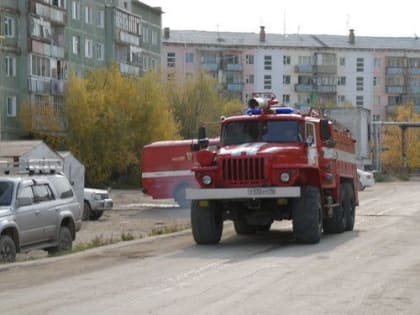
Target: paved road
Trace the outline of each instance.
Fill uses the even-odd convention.
[[[235,236],[230,223],[226,225],[222,243],[217,246],[195,246],[189,233],[182,233],[169,237],[161,237],[110,246],[70,256],[31,262],[0,266],[0,292],[1,314],[234,314],[420,314],[420,201],[419,194],[420,182],[379,184],[361,193],[355,230],[339,235],[325,235],[318,245],[299,245],[294,243],[289,222],[279,222],[273,231],[251,237]]]

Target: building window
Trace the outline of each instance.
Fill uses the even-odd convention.
[[[345,61],[347,60],[343,57],[341,57],[340,56],[339,61],[340,66],[345,66]]]
[[[86,6],[85,9],[85,23],[88,24],[92,24],[93,20],[93,11],[92,7],[88,6]]]
[[[100,61],[104,60],[104,44],[100,43],[96,43],[95,46],[95,58],[98,60],[102,60]]]
[[[175,79],[175,73],[168,73],[167,76],[167,81],[174,81]]]
[[[357,58],[356,63],[356,71],[359,72],[363,72],[364,70],[364,58]]]
[[[362,77],[357,77],[356,80],[356,90],[359,91],[363,91],[364,89],[364,78]]]
[[[283,75],[283,84],[286,85],[290,85],[291,81],[291,79],[290,75]]]
[[[356,96],[356,105],[359,106],[363,106],[364,104],[364,97],[362,96]]]
[[[158,33],[157,31],[153,29],[151,33],[151,39],[152,45],[158,45]]]
[[[271,70],[272,68],[272,56],[268,55],[267,55],[265,56],[264,57],[264,70]]]
[[[345,96],[343,95],[338,95],[337,98],[337,102],[340,104],[344,102],[345,102]]]
[[[6,76],[11,77],[15,77],[16,75],[16,58],[14,57],[6,56],[5,58],[5,62]]]
[[[31,75],[35,76],[46,77],[48,78],[51,77],[51,68],[50,59],[46,57],[36,56],[38,55],[32,55],[31,58],[31,66],[32,72],[31,70]]]
[[[14,37],[15,35],[15,19],[11,17],[5,17],[4,20],[4,35],[7,37]]]
[[[143,71],[148,71],[149,69],[149,57],[145,55],[143,55],[142,59],[142,63]]]
[[[246,64],[253,65],[254,63],[254,55],[246,55]]]
[[[16,117],[16,111],[17,113],[16,106],[16,96],[10,96],[8,97],[7,98],[7,116],[10,117]]]
[[[269,90],[273,89],[272,88],[272,80],[271,75],[264,75],[264,89]]]
[[[190,52],[186,52],[185,55],[185,62],[189,64],[195,63],[194,62],[194,53]]]
[[[72,18],[76,20],[79,20],[80,18],[80,2],[75,0],[73,0],[72,3]]]
[[[289,104],[290,102],[290,95],[286,94],[283,94],[282,98],[283,102],[283,104]]]
[[[92,40],[90,39],[86,39],[85,42],[85,57],[90,58],[94,57],[93,56],[93,47]]]
[[[253,74],[249,74],[248,76],[247,74],[245,80],[246,84],[254,84],[254,76]]]
[[[96,23],[97,27],[102,28],[104,28],[104,11],[102,10],[98,10],[96,14]]]
[[[373,76],[373,86],[380,86],[381,82],[380,78],[375,76],[374,78]]]
[[[79,36],[73,36],[72,45],[72,50],[73,54],[78,55],[80,52],[80,40]]]
[[[175,67],[176,61],[176,56],[174,52],[168,52],[167,55],[167,67]]]
[[[289,56],[283,56],[283,64],[286,65],[290,65],[291,63],[291,57]]]
[[[380,68],[381,66],[381,59],[376,57],[374,59],[374,64],[375,68]]]
[[[341,76],[337,78],[337,85],[341,85],[342,86],[346,85],[346,78],[345,76]]]

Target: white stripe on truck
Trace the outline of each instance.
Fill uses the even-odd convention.
[[[193,172],[190,170],[178,170],[174,171],[168,171],[148,172],[143,172],[142,174],[142,178],[151,178],[168,177],[187,176],[193,176]]]

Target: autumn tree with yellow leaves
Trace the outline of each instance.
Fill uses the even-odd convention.
[[[383,146],[385,150],[382,153],[382,161],[384,170],[391,173],[400,173],[402,164],[402,129],[398,126],[390,125],[386,125],[383,130]],[[420,169],[420,128],[407,128],[406,133],[406,143],[408,170]],[[414,105],[411,103],[407,103],[398,108],[395,115],[389,120],[399,122],[420,122],[420,114],[416,112]]]

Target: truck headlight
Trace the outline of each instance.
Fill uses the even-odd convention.
[[[281,182],[285,183],[289,181],[290,179],[290,174],[286,172],[283,172],[280,174],[280,178]]]
[[[212,179],[211,176],[207,175],[204,175],[202,178],[202,183],[205,185],[210,185],[212,183]]]

